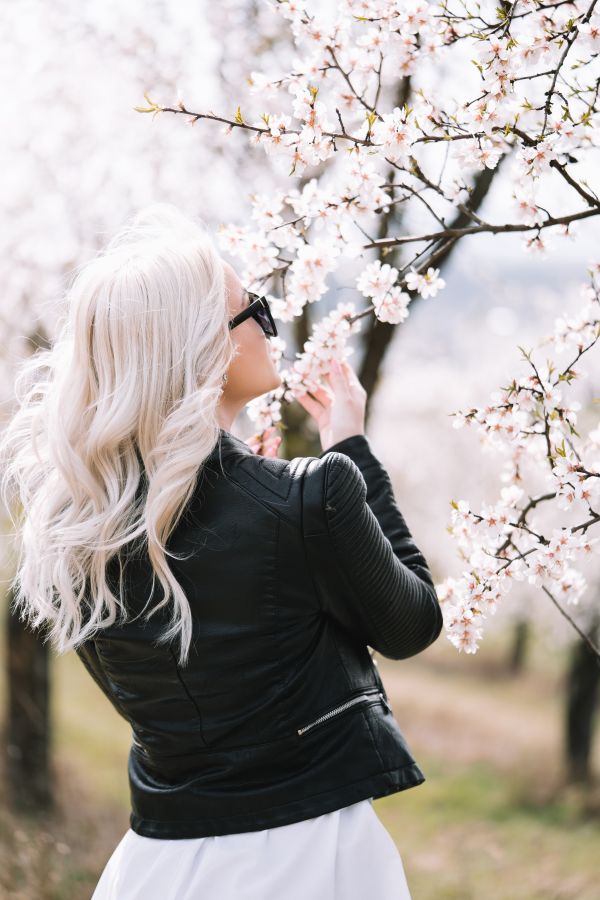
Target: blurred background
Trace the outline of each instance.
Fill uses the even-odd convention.
[[[62,297],[75,270],[100,248],[131,212],[151,201],[166,200],[207,221],[216,233],[220,223],[250,225],[251,197],[289,183],[241,133],[224,140],[223,127],[166,113],[154,116],[136,113],[146,94],[163,105],[234,115],[251,71],[284,68],[290,42],[283,20],[254,2],[189,3],[56,0],[52,5],[22,0],[0,10],[3,140],[0,145],[1,275],[0,323],[3,411],[10,414],[15,366],[24,355],[51,340]],[[419,788],[376,800],[375,809],[397,843],[415,900],[450,898],[597,898],[600,837],[600,747],[595,731],[599,676],[588,651],[540,590],[520,584],[486,624],[484,638],[476,655],[460,654],[444,635],[419,657],[397,662],[376,657],[398,722],[427,779]],[[356,336],[351,361],[371,394],[366,434],[392,478],[399,505],[438,582],[463,572],[455,542],[448,532],[451,500],[467,499],[473,508],[500,495],[502,460],[483,447],[474,431],[453,429],[450,412],[485,405],[493,391],[525,371],[518,345],[532,346],[551,329],[557,315],[580,308],[579,289],[598,244],[597,225],[582,226],[542,258],[524,253],[522,238],[478,236],[458,245],[441,269],[447,287],[434,298],[412,302],[408,321],[388,331],[377,352],[370,333]],[[7,616],[13,561],[9,548],[10,522],[4,514],[0,698],[3,734],[0,791],[0,896],[17,900],[82,900],[89,897],[111,851],[128,827],[127,757],[131,734],[73,653],[54,657]],[[355,275],[364,261],[331,279],[328,294],[299,321],[280,326],[290,359],[303,348],[316,308],[320,315],[341,300],[356,300]],[[287,438],[279,456],[320,453],[317,437],[297,403],[286,411]],[[593,421],[600,385],[598,356],[581,361],[589,377],[573,394],[582,402],[582,421]],[[482,208],[491,219],[506,189],[501,170],[487,186]],[[588,601],[597,604],[598,571],[587,569]],[[254,429],[242,416],[236,430],[243,439]]]

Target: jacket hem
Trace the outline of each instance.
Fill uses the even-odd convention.
[[[352,783],[281,805],[273,806],[251,813],[202,818],[190,821],[154,820],[130,812],[130,828],[140,836],[163,839],[186,839],[257,831],[291,824],[331,812],[366,799],[375,799],[417,786],[427,780],[418,765],[415,763],[391,769]]]

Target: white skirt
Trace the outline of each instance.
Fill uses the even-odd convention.
[[[377,816],[370,798],[307,820],[257,831],[186,839],[161,839],[142,836],[128,829],[106,864],[91,900],[283,900],[364,900],[367,896],[381,900],[411,900],[400,854],[391,836]]]

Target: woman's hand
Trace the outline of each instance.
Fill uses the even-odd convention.
[[[340,363],[333,359],[330,371],[327,376],[329,385],[299,396],[297,400],[316,421],[319,429],[321,443],[323,451],[347,437],[358,434],[364,434],[365,413],[367,394],[351,366],[344,360]]]
[[[263,435],[264,440],[261,441],[260,435],[252,435],[247,442],[251,449],[258,455],[273,457],[277,456],[278,450],[282,440],[281,436],[277,434],[277,430],[275,426],[268,427]]]

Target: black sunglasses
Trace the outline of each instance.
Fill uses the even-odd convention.
[[[274,321],[271,312],[267,298],[256,294],[252,292],[247,292],[251,300],[249,305],[228,322],[229,328],[232,329],[250,317],[253,317],[261,327],[267,337],[277,336],[278,332]]]

